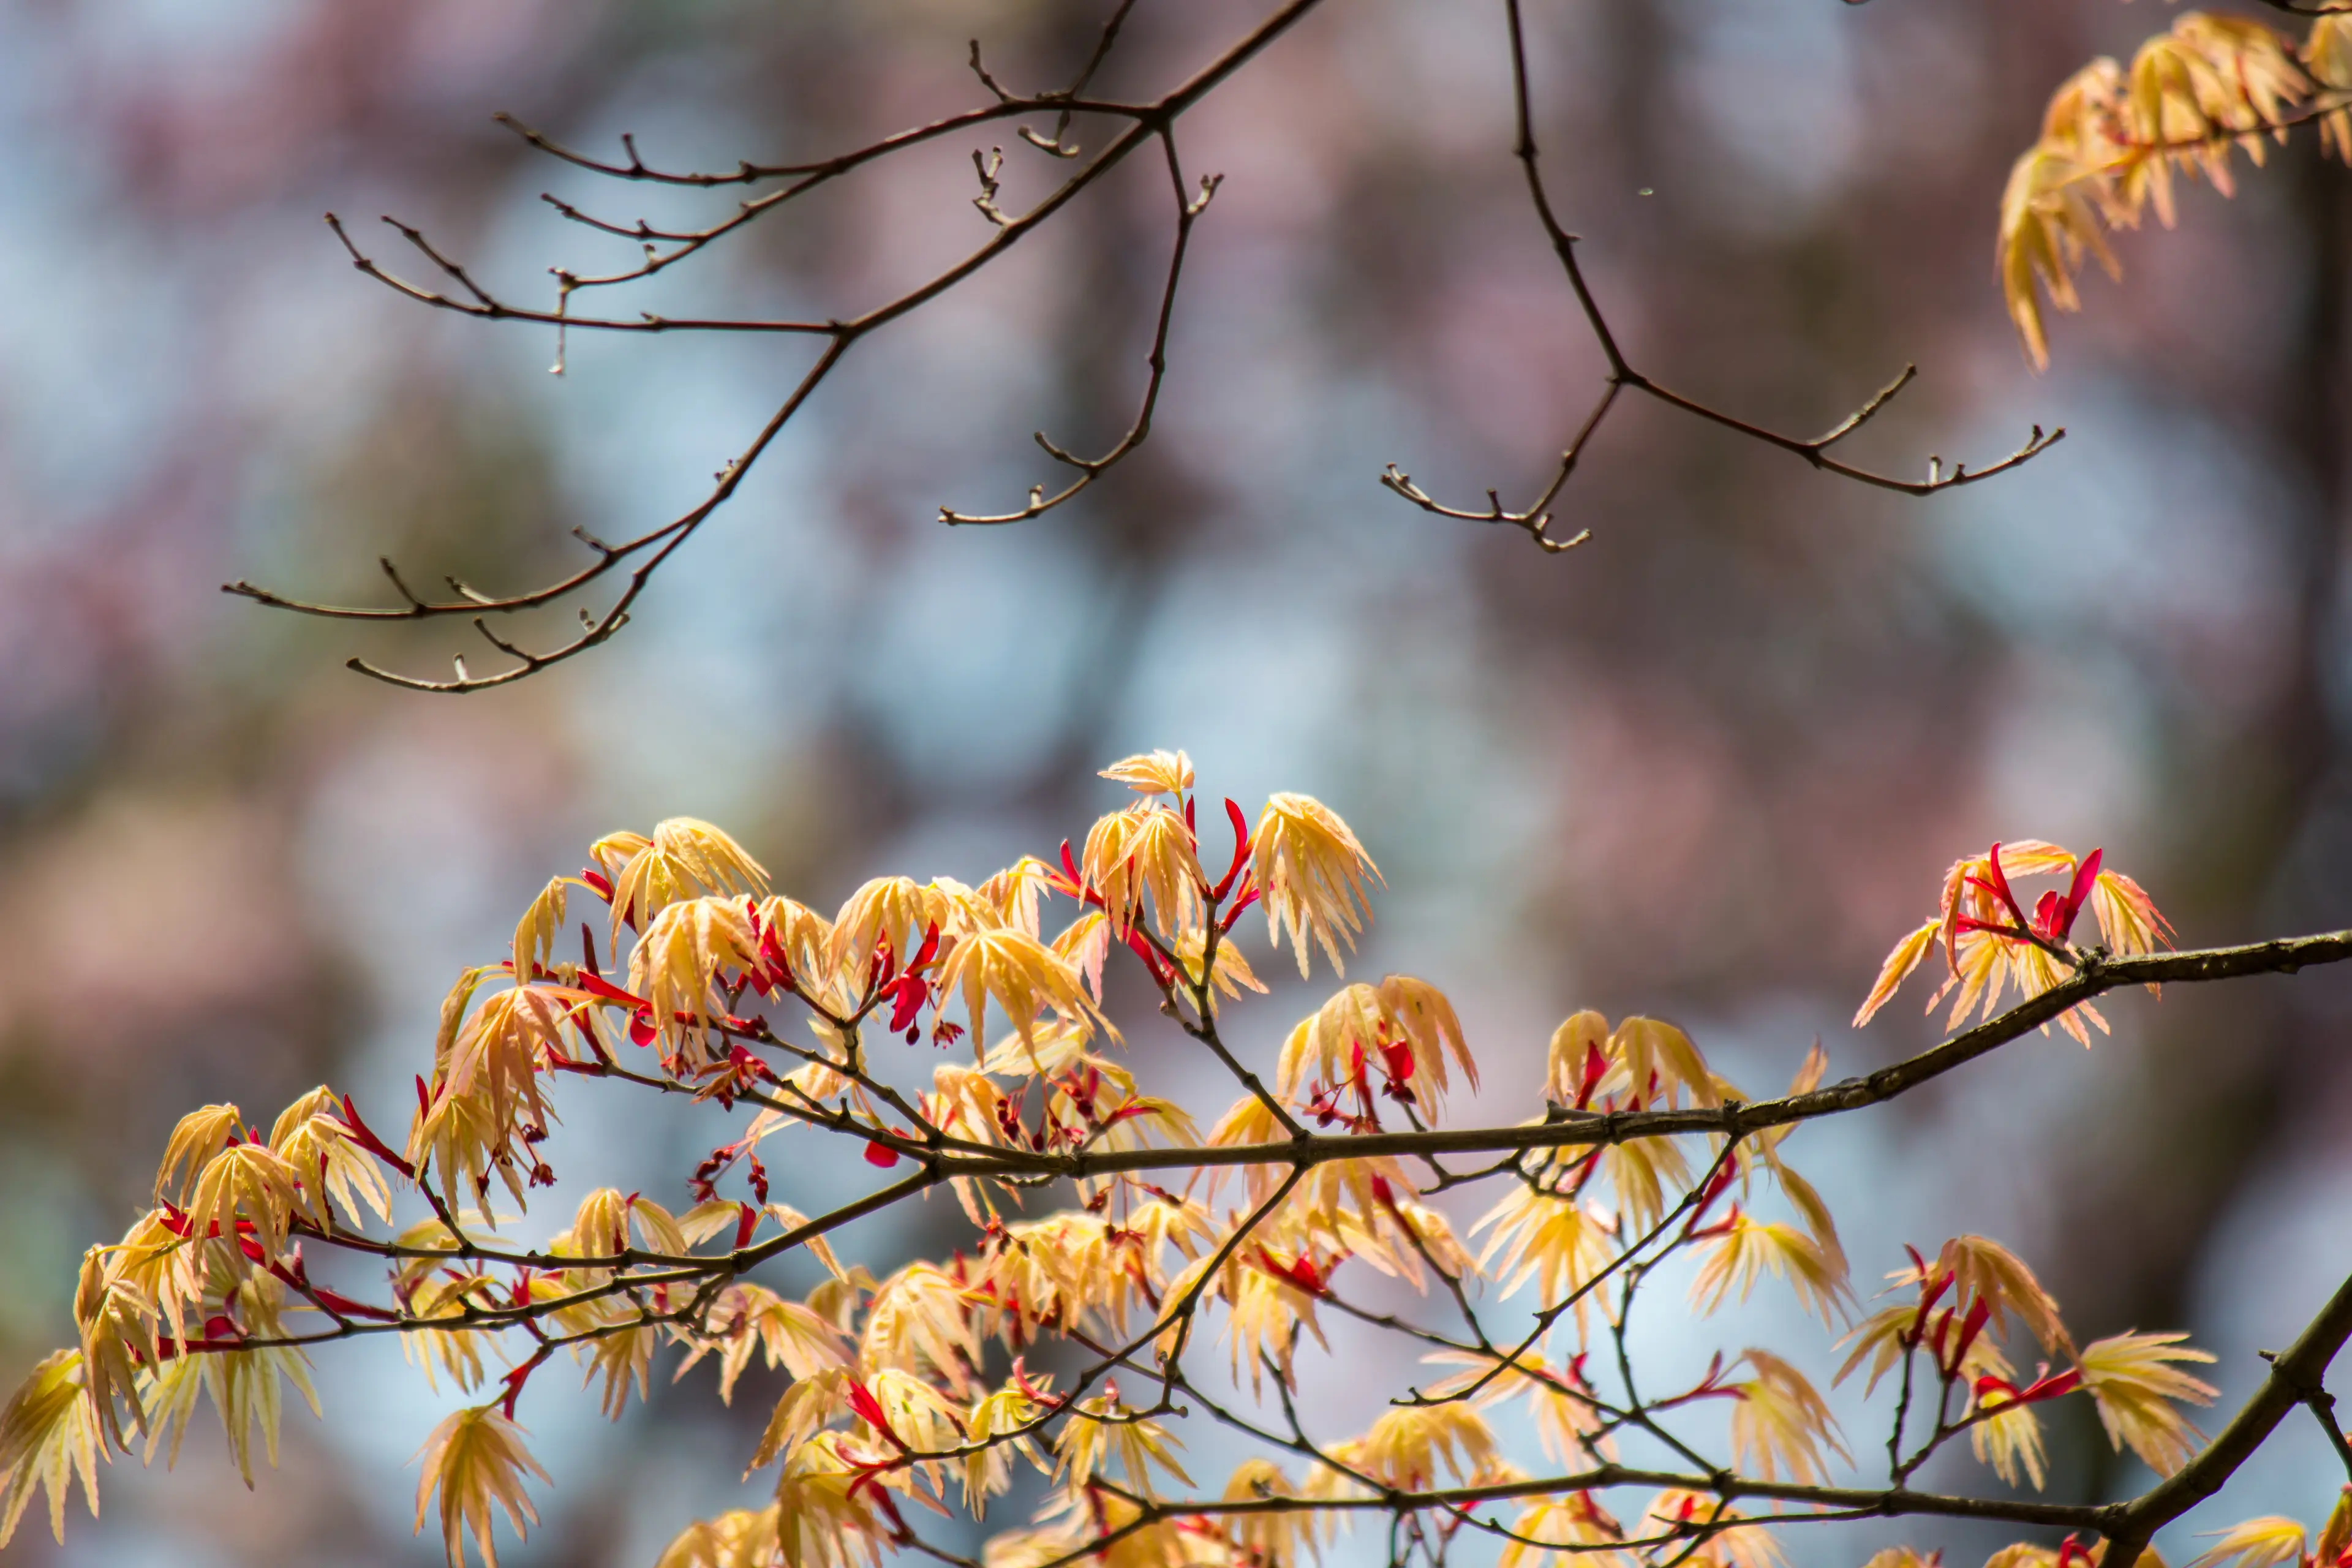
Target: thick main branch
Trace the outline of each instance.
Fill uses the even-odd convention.
[[[1307,1166],[1344,1160],[1489,1152],[1620,1143],[1641,1138],[1703,1134],[1733,1137],[1879,1104],[1921,1086],[2054,1020],[2069,1009],[2112,990],[2137,984],[2210,981],[2297,970],[2352,959],[2352,929],[2231,947],[2122,957],[2086,954],[2078,972],[2058,984],[1926,1051],[1875,1071],[1803,1093],[1764,1101],[1651,1110],[1586,1113],[1554,1109],[1546,1121],[1511,1126],[1308,1137],[1278,1142],[1197,1148],[1149,1148],[1055,1155],[1009,1150],[990,1156],[955,1155],[941,1159],[941,1171],[951,1176],[1056,1175],[1083,1178],[1129,1172],[1242,1166]]]

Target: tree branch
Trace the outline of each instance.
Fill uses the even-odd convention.
[[[1552,508],[1589,443],[1618,405],[1619,393],[1630,387],[1687,415],[1803,458],[1817,469],[1872,487],[1921,497],[1979,481],[2016,468],[2064,437],[2063,428],[2047,432],[2035,424],[2025,440],[2008,455],[1979,469],[1956,463],[1947,471],[1940,458],[1930,456],[1925,479],[1908,479],[1844,462],[1829,454],[1832,447],[1870,421],[1916,376],[1916,366],[1907,365],[1886,385],[1823,435],[1808,438],[1770,429],[1667,387],[1633,365],[1614,334],[1584,273],[1575,248],[1579,239],[1559,218],[1539,165],[1539,150],[1533,131],[1528,64],[1520,0],[1504,0],[1513,84],[1514,156],[1520,163],[1529,199],[1607,367],[1602,392],[1568,443],[1558,468],[1545,489],[1525,509],[1508,509],[1490,489],[1486,510],[1453,506],[1438,501],[1393,462],[1380,475],[1382,486],[1430,513],[1452,519],[1520,528],[1546,552],[1562,552],[1588,541],[1589,530],[1562,540],[1551,536]]]
[[[2104,1510],[2099,1528],[2108,1542],[2107,1563],[2135,1565],[2155,1532],[2221,1489],[2295,1406],[2309,1403],[2336,1353],[2352,1334],[2352,1277],[2347,1277],[2289,1349],[2271,1360],[2271,1371],[2262,1385],[2205,1448],[2178,1471],[2133,1501]],[[2344,1446],[2340,1429],[2335,1433],[2339,1453]]]
[[[239,579],[223,589],[270,607],[331,618],[370,621],[472,616],[484,638],[515,662],[500,673],[476,677],[457,656],[453,679],[431,680],[400,675],[354,658],[349,668],[421,692],[467,693],[523,679],[605,642],[626,623],[628,608],[667,559],[730,497],[778,434],[856,342],[945,294],[1008,252],[1150,140],[1166,144],[1174,173],[1173,123],[1322,2],[1288,0],[1180,85],[1149,104],[1097,103],[1068,92],[1001,100],[812,164],[742,165],[726,174],[667,174],[646,165],[625,137],[626,163],[608,163],[572,152],[509,119],[505,121],[533,146],[574,165],[614,178],[684,185],[749,184],[775,176],[793,181],[707,228],[675,237],[640,223],[629,232],[649,244],[672,239],[669,250],[650,249],[642,264],[616,274],[581,276],[559,271],[559,307],[545,311],[509,304],[482,287],[415,228],[386,219],[462,292],[455,296],[399,279],[362,251],[332,214],[327,220],[358,269],[414,300],[485,319],[526,321],[557,328],[625,331],[736,331],[802,334],[824,339],[823,353],[751,443],[719,470],[715,488],[691,510],[634,539],[610,545],[591,542],[598,558],[579,571],[530,591],[500,596],[459,590],[452,600],[425,600],[401,588],[403,604],[394,609],[345,606],[299,600]],[[835,321],[689,321],[646,315],[629,321],[578,315],[568,308],[574,292],[638,281],[677,264],[814,187],[905,149],[992,121],[1048,110],[1060,114],[1097,113],[1125,120],[1126,129],[1027,212],[1003,221],[989,241],[927,281],[853,318]],[[1213,184],[1196,199],[1183,195],[1168,288],[1159,315],[1143,409],[1126,437],[1100,459],[1080,459],[1044,442],[1048,453],[1080,471],[1076,481],[1052,500],[1034,494],[1029,510],[999,518],[945,516],[950,521],[1021,521],[1069,499],[1146,439],[1164,370],[1165,341],[1188,233]],[[480,616],[518,613],[570,598],[635,560],[622,592],[600,616],[581,610],[582,632],[551,649],[536,652],[492,634]],[[1115,42],[1125,6],[1106,31],[1080,81],[1089,79]],[[1047,152],[1061,153],[1060,132],[1050,143],[1032,139]],[[610,232],[619,226],[569,212]]]
[[[1706,1134],[1732,1137],[1872,1106],[1896,1098],[2047,1024],[2074,1005],[2115,989],[2136,984],[2212,981],[2263,973],[2284,973],[2352,958],[2352,930],[2229,947],[2116,958],[2087,953],[2079,972],[2058,984],[1922,1053],[1874,1072],[1781,1100],[1668,1110],[1597,1113],[1560,1112],[1556,1120],[1517,1126],[1309,1137],[1280,1143],[1115,1151],[1063,1155],[1006,1151],[989,1156],[943,1156],[941,1168],[950,1174],[1052,1173],[1080,1179],[1119,1173],[1207,1167],[1311,1165],[1333,1161],[1589,1146],[1654,1137]]]

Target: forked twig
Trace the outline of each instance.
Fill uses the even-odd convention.
[[[1192,233],[1222,176],[1187,184],[1176,146],[1175,122],[1322,1],[1286,0],[1185,81],[1158,98],[1137,103],[1087,96],[1115,48],[1136,0],[1118,0],[1079,72],[1066,87],[1020,94],[992,74],[974,42],[970,64],[992,100],[826,158],[701,172],[651,165],[626,134],[618,162],[582,153],[506,115],[497,117],[532,148],[568,165],[613,180],[704,190],[774,184],[702,227],[664,227],[603,216],[549,194],[545,199],[565,220],[641,247],[637,263],[597,275],[552,268],[557,297],[551,308],[507,300],[413,225],[384,218],[439,279],[416,282],[384,267],[331,214],[326,221],[357,270],[413,301],[480,320],[521,321],[554,330],[560,372],[565,334],[577,331],[626,333],[726,332],[811,338],[819,345],[811,366],[752,440],[718,470],[711,489],[692,509],[635,536],[609,543],[573,530],[594,554],[585,565],[530,590],[495,595],[453,584],[450,597],[420,596],[386,563],[399,603],[386,606],[349,606],[303,600],[239,579],[224,589],[269,607],[335,619],[404,622],[465,616],[509,668],[478,677],[457,658],[452,679],[415,679],[353,658],[351,668],[408,689],[459,694],[518,681],[607,641],[628,623],[630,608],[662,565],[735,491],[782,428],[856,344],[960,285],[1001,258],[1149,142],[1157,141],[1164,156],[1176,216],[1136,416],[1100,456],[1085,456],[1036,431],[1038,447],[1070,476],[1058,489],[1034,484],[1021,506],[995,512],[939,511],[946,525],[1001,526],[1029,521],[1075,500],[1148,440],[1166,379],[1170,337]],[[1001,155],[974,154],[983,188],[975,203],[993,231],[963,258],[904,293],[847,319],[604,315],[574,308],[580,298],[655,278],[823,186],[913,148],[1008,121],[1026,144],[1076,166],[1034,205],[1014,214],[999,207]],[[1489,489],[1484,509],[1442,502],[1393,462],[1380,475],[1382,486],[1434,516],[1519,529],[1547,552],[1566,552],[1589,540],[1589,530],[1557,538],[1555,507],[1584,453],[1628,387],[1705,421],[1801,457],[1818,469],[1868,485],[1919,497],[1990,478],[2032,459],[2064,435],[2038,427],[2009,456],[1978,469],[1930,458],[1925,479],[1903,479],[1843,461],[1832,448],[1874,417],[1916,374],[1911,367],[1821,437],[1792,437],[1724,412],[1654,381],[1628,362],[1590,287],[1538,168],[1520,0],[1505,0],[1514,95],[1515,147],[1532,205],[1608,366],[1601,393],[1570,439],[1549,480],[1527,506],[1513,508]],[[573,599],[610,577],[620,586],[601,610],[579,607],[579,633],[545,649],[493,630],[488,620]],[[1070,136],[1078,116],[1108,120],[1120,128],[1090,157]],[[1027,122],[1051,114],[1050,136]]]
[[[633,538],[611,544],[583,536],[596,559],[562,578],[525,592],[496,596],[454,586],[452,598],[423,598],[394,580],[402,602],[395,607],[348,606],[300,600],[240,579],[224,589],[272,608],[348,621],[419,620],[465,615],[512,666],[495,674],[474,675],[457,656],[452,679],[430,680],[400,674],[353,658],[350,668],[415,690],[461,694],[520,680],[605,642],[626,624],[630,607],[659,568],[727,500],[788,422],[855,344],[950,291],[1004,255],[1150,141],[1160,142],[1178,188],[1179,213],[1168,284],[1158,316],[1142,410],[1125,436],[1100,458],[1081,458],[1039,436],[1044,450],[1078,473],[1056,496],[1035,489],[1026,509],[1001,516],[942,512],[943,521],[1009,522],[1037,515],[1080,492],[1146,439],[1164,376],[1167,336],[1189,235],[1217,182],[1204,180],[1196,196],[1184,193],[1174,145],[1173,124],[1322,1],[1288,0],[1181,84],[1149,103],[1091,100],[1082,94],[1111,50],[1133,0],[1122,0],[1076,80],[1068,89],[1023,96],[1007,91],[973,61],[998,100],[815,163],[767,165],[745,163],[722,174],[655,169],[624,136],[625,163],[580,154],[507,116],[499,118],[533,147],[572,165],[616,179],[698,187],[787,181],[705,228],[676,231],[613,222],[557,200],[559,213],[591,228],[639,240],[646,254],[637,266],[601,276],[558,272],[559,300],[554,310],[514,305],[483,286],[413,226],[385,219],[453,288],[430,288],[398,277],[361,248],[333,214],[326,220],[358,270],[409,300],[480,319],[532,322],[558,329],[651,333],[688,331],[764,332],[814,337],[824,343],[812,365],[750,444],[717,471],[713,489],[688,511]],[[976,250],[906,292],[847,320],[721,320],[584,315],[570,308],[574,294],[635,282],[664,271],[816,187],[894,154],[985,123],[1050,112],[1059,127],[1046,150],[1064,156],[1070,116],[1097,115],[1126,122],[1124,129],[1025,213],[991,215],[996,232]],[[626,567],[620,592],[600,614],[582,608],[580,634],[550,648],[536,650],[490,631],[485,617],[534,610],[572,597]]]
[[[1531,205],[1573,291],[1579,309],[1607,363],[1602,392],[1568,444],[1553,477],[1538,497],[1524,509],[1508,510],[1490,489],[1486,510],[1453,506],[1435,500],[1393,462],[1379,476],[1382,486],[1435,516],[1520,528],[1546,552],[1562,552],[1589,540],[1589,529],[1562,541],[1550,535],[1551,510],[1588,443],[1612,411],[1622,390],[1632,387],[1673,408],[1803,458],[1815,468],[1865,485],[1916,497],[1972,484],[2018,468],[2064,437],[2063,427],[2046,432],[2038,423],[2017,449],[1988,466],[1972,469],[1959,463],[1947,470],[1940,457],[1929,457],[1925,479],[1908,479],[1845,462],[1830,455],[1830,448],[1870,421],[1916,376],[1916,366],[1907,364],[1893,380],[1825,434],[1811,438],[1788,435],[1735,416],[1665,386],[1632,364],[1612,330],[1584,274],[1575,248],[1580,237],[1561,225],[1549,197],[1532,127],[1531,90],[1520,0],[1504,0],[1509,41],[1515,125],[1514,155],[1521,165]]]

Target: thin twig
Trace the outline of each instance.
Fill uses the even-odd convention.
[[[386,219],[461,291],[454,294],[402,280],[363,252],[332,214],[327,220],[358,270],[414,300],[479,318],[534,322],[560,329],[641,332],[728,331],[782,332],[821,338],[825,344],[812,367],[749,446],[719,470],[714,489],[689,511],[633,539],[597,547],[598,559],[576,572],[526,593],[426,601],[405,592],[398,608],[345,606],[299,600],[239,579],[224,589],[269,607],[337,619],[395,620],[513,614],[568,599],[633,562],[621,593],[600,616],[583,610],[581,634],[543,652],[491,637],[514,664],[503,671],[476,677],[458,657],[454,679],[432,680],[400,675],[354,658],[349,668],[389,683],[421,691],[467,693],[521,680],[609,640],[627,621],[627,610],[662,565],[729,499],[781,430],[856,343],[946,293],[1000,258],[1151,139],[1160,140],[1175,170],[1171,127],[1185,114],[1322,1],[1287,0],[1187,79],[1149,104],[1120,104],[1082,99],[1076,90],[1022,99],[998,91],[1000,100],[810,164],[740,165],[726,174],[670,174],[647,165],[625,137],[626,163],[609,163],[573,152],[509,118],[501,119],[533,146],[575,166],[614,178],[686,185],[748,184],[772,177],[791,181],[706,228],[672,236],[640,224],[629,231],[649,247],[639,265],[606,275],[561,275],[558,308],[543,310],[510,304],[483,288],[415,228]],[[1125,129],[1028,211],[1005,219],[978,249],[912,289],[853,318],[838,321],[701,321],[644,315],[630,320],[581,314],[569,308],[572,294],[643,280],[681,262],[809,191],[900,151],[991,121],[1042,111],[1103,115],[1126,121]],[[1126,437],[1100,459],[1079,459],[1045,442],[1045,450],[1081,471],[1067,493],[1075,493],[1143,441],[1163,375],[1166,335],[1186,237],[1213,183],[1198,198],[1181,198],[1170,289],[1161,303],[1143,410]],[[1123,7],[1097,48],[1099,57],[1115,42]],[[574,210],[566,213],[614,233],[624,228]],[[1086,68],[1081,85],[1102,62],[1097,57]]]
[[[1551,536],[1552,507],[1573,473],[1586,447],[1629,387],[1695,417],[1801,458],[1817,469],[1872,487],[1920,497],[1980,481],[2020,467],[2064,437],[2063,427],[2047,433],[2037,424],[2019,447],[1991,464],[1972,469],[1962,463],[1945,469],[1939,458],[1930,458],[1925,479],[1909,479],[1844,462],[1830,454],[1832,447],[1873,419],[1917,374],[1909,364],[1886,385],[1822,436],[1807,438],[1771,429],[1669,388],[1634,366],[1616,337],[1582,268],[1576,248],[1579,239],[1558,217],[1539,163],[1540,153],[1534,132],[1527,46],[1520,0],[1504,0],[1513,89],[1514,156],[1519,163],[1534,213],[1549,241],[1606,365],[1602,392],[1568,443],[1558,468],[1543,490],[1524,509],[1508,509],[1491,489],[1485,510],[1454,506],[1437,500],[1393,462],[1380,476],[1382,486],[1430,513],[1456,520],[1519,528],[1547,552],[1561,552],[1588,542],[1589,529],[1564,540]]]

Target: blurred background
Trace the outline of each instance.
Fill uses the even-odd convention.
[[[396,1125],[449,978],[501,951],[522,901],[599,833],[686,813],[719,821],[820,909],[884,870],[967,879],[1055,845],[1120,798],[1092,769],[1149,746],[1188,747],[1209,798],[1308,791],[1353,823],[1388,878],[1364,969],[1409,968],[1456,998],[1487,1074],[1465,1118],[1528,1115],[1549,1027],[1576,1005],[1675,1017],[1754,1093],[1778,1087],[1819,1037],[1843,1075],[1931,1041],[1914,998],[1858,1035],[1845,1024],[1888,944],[1929,910],[1945,865],[2000,837],[2104,847],[2200,945],[2352,923],[2346,620],[2347,175],[2299,138],[2226,204],[2200,187],[2055,330],[2055,370],[2029,374],[1992,283],[1994,204],[2052,87],[2095,52],[2126,53],[2168,14],[2098,0],[1531,0],[1531,47],[1554,194],[1634,362],[1675,387],[1798,433],[1827,427],[1909,360],[1923,376],[1852,448],[1895,472],[2006,453],[2035,421],[2070,434],[2022,473],[1921,502],[1825,479],[1794,459],[1634,401],[1612,422],[1559,509],[1593,542],[1553,558],[1518,534],[1427,518],[1377,486],[1391,460],[1449,500],[1539,488],[1601,370],[1508,161],[1507,56],[1495,8],[1363,0],[1315,15],[1182,124],[1189,169],[1226,178],[1199,229],[1155,438],[1074,507],[1013,531],[940,530],[936,509],[1005,510],[1051,473],[1028,433],[1098,448],[1131,416],[1169,231],[1163,174],[1139,157],[982,279],[861,348],[602,650],[516,687],[457,700],[396,692],[343,670],[348,654],[439,676],[463,626],[394,635],[275,614],[216,591],[229,578],[343,603],[383,598],[374,559],[511,590],[574,563],[569,527],[621,538],[691,505],[806,363],[788,341],[573,337],[559,380],[550,333],[432,313],[354,274],[319,220],[331,207],[390,262],[374,215],[417,223],[512,297],[552,303],[548,268],[622,265],[629,248],[562,222],[542,190],[617,218],[707,219],[738,197],[603,185],[493,125],[499,110],[609,156],[625,131],[665,167],[817,155],[976,102],[966,39],[1015,84],[1066,79],[1108,10],[1100,0],[734,2],[19,0],[0,29],[0,1384],[67,1339],[75,1261],[134,1214],[178,1112],[232,1099],[257,1121],[323,1079]],[[2189,1327],[2235,1400],[2350,1266],[2346,984],[2326,973],[2114,1002],[2096,1049],[2037,1037],[1889,1110],[1811,1131],[1791,1151],[1837,1204],[1861,1282],[1958,1229],[2002,1237],[2043,1273],[2079,1333]],[[11,1561],[83,1564],[413,1563],[406,1462],[444,1408],[381,1342],[321,1360],[327,1425],[293,1415],[281,1466],[250,1497],[202,1429],[174,1472],[119,1465],[62,1550],[28,1517]],[[619,308],[848,314],[977,243],[971,138],[844,183]],[[523,1416],[558,1483],[522,1563],[646,1563],[688,1518],[724,1507],[773,1387],[717,1418],[704,1372],[609,1427],[550,1370]],[[560,1171],[674,1201],[708,1133],[574,1093],[552,1152]],[[1099,89],[1157,92],[1253,20],[1241,0],[1142,0]],[[2342,1481],[2319,1434],[2299,1425],[2173,1539],[2273,1509],[2317,1522]],[[1775,1333],[1832,1367],[1828,1339],[1765,1290],[1746,1322],[1692,1325],[1665,1294],[1652,1347],[1668,1360]],[[2120,1496],[2147,1482],[2076,1410],[2053,1426],[2053,1498]],[[1329,1436],[1378,1411],[1349,1358],[1396,1352],[1351,1342],[1307,1394]],[[961,1223],[942,1205],[859,1234],[875,1261],[952,1244]],[[1234,1037],[1268,1053],[1322,979],[1235,1015]],[[1168,1042],[1139,1029],[1134,1047],[1213,1113],[1226,1098]],[[817,1165],[778,1194],[810,1210],[868,1173]],[[1860,1563],[1878,1536],[1792,1537],[1797,1560]],[[1922,1527],[1906,1535],[1970,1563],[2008,1536]],[[1012,198],[1050,173],[1003,128]],[[1841,1395],[1857,1453],[1884,1433]]]

